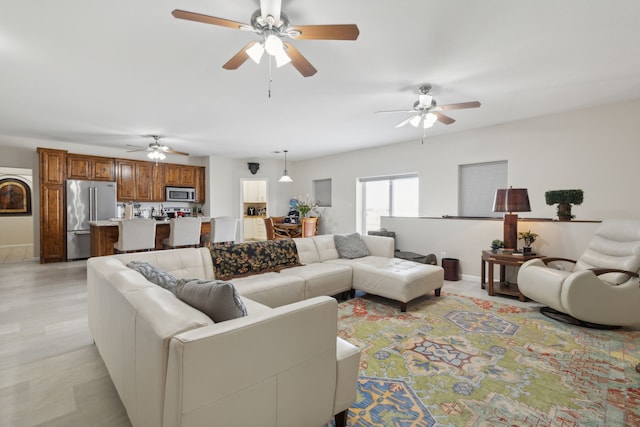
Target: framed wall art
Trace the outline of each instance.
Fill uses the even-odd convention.
[[[31,203],[31,191],[29,186],[26,182],[16,178],[7,178],[3,179],[0,179],[0,216],[27,216],[32,214]]]

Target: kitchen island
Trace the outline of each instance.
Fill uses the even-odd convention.
[[[114,245],[118,240],[119,234],[117,221],[104,220],[106,221],[94,221],[90,222],[90,237],[91,257],[110,255],[115,254]],[[157,220],[156,229],[155,250],[163,250],[162,240],[169,237],[170,229],[169,220]],[[201,236],[207,236],[210,234],[211,226],[209,217],[202,217]]]

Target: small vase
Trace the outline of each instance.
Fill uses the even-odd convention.
[[[532,252],[532,248],[530,247],[523,247],[522,250],[523,254],[527,254]]]

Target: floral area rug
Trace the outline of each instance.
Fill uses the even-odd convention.
[[[444,293],[442,297],[427,296],[409,304],[407,313],[400,313],[397,303],[370,295],[340,303],[338,328],[340,336],[362,349],[357,400],[350,410],[348,425],[353,427],[396,426],[640,426],[640,375],[634,369],[640,358],[640,331],[621,329],[613,331],[594,330],[565,324],[546,318],[535,309],[518,307]]]

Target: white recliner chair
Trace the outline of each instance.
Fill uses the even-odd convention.
[[[584,253],[577,261],[560,258],[532,259],[520,267],[517,280],[520,292],[529,298],[547,306],[540,309],[542,313],[559,320],[564,320],[590,327],[625,326],[640,324],[640,289],[638,275],[640,268],[640,220],[630,219],[614,219],[603,221]],[[563,270],[560,266],[571,267]],[[562,314],[572,316],[568,318]]]

